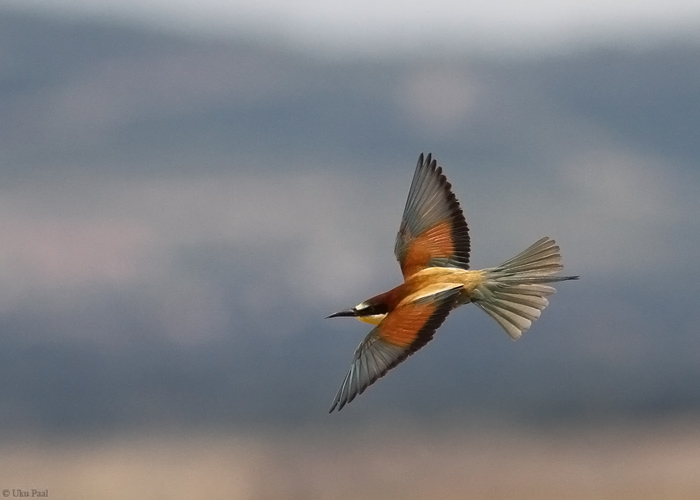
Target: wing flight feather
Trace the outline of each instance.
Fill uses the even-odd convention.
[[[468,226],[460,206],[441,168],[429,153],[425,159],[422,153],[419,157],[407,200],[395,245],[395,255],[400,264],[405,279],[426,267],[455,267],[469,269],[470,243]]]

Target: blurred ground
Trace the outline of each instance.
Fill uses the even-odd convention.
[[[62,444],[17,443],[3,446],[0,458],[0,489],[49,490],[49,498],[83,500],[228,498],[234,500],[350,499],[377,500],[409,499],[536,500],[628,500],[662,499],[687,500],[700,498],[700,424],[680,421],[671,423],[628,426],[621,425],[575,431],[571,428],[533,431],[499,429],[481,430],[432,429],[425,432],[406,428],[385,432],[375,429],[349,434],[305,434],[287,435],[219,433],[134,435],[95,441],[74,441]]]

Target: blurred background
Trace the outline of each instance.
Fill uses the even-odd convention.
[[[513,498],[698,498],[700,494],[700,317],[697,261],[700,237],[700,5],[696,1],[477,1],[460,6],[450,2],[232,1],[0,0],[0,490],[48,490],[53,499],[190,498],[274,499]],[[368,325],[324,317],[396,285],[402,279],[392,249],[418,153],[431,151],[446,171],[471,227],[473,267],[495,266],[546,234],[561,244],[567,274],[581,274],[580,282],[563,283],[540,320],[519,342],[513,343],[494,321],[472,306],[452,314],[431,344],[336,415],[326,413]]]

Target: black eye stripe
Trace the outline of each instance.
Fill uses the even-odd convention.
[[[357,310],[359,316],[368,316],[384,314],[388,313],[388,308],[386,304],[376,304],[374,305],[368,305],[365,307]]]

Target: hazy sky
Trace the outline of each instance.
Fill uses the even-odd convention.
[[[106,16],[139,20],[169,28],[192,29],[207,33],[261,33],[314,47],[335,50],[388,50],[427,44],[450,47],[454,44],[465,41],[478,48],[508,50],[537,49],[556,50],[580,43],[590,44],[612,39],[642,41],[660,37],[697,36],[700,25],[700,3],[696,0],[523,0],[475,0],[470,2],[398,0],[302,0],[291,2],[284,0],[178,0],[0,0],[0,4],[34,10],[51,10],[71,15]]]

